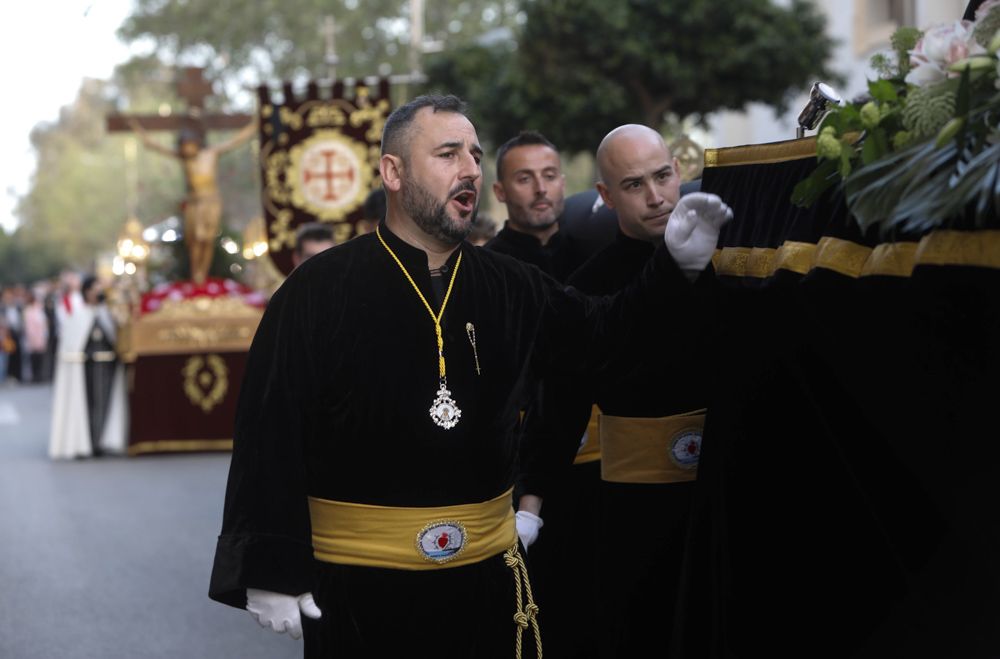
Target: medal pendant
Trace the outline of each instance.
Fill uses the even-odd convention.
[[[445,429],[450,429],[457,425],[462,413],[455,402],[451,397],[451,393],[446,387],[444,382],[442,382],[438,391],[437,396],[431,406],[429,412],[432,421],[437,425]]]

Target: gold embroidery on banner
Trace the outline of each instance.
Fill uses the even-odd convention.
[[[307,125],[312,128],[334,126],[339,127],[344,125],[347,119],[343,110],[338,107],[325,104],[321,104],[313,107],[308,111]]]
[[[849,241],[831,237],[824,237],[818,242],[815,267],[825,268],[853,278],[859,277],[873,252],[872,248]]]
[[[372,142],[380,142],[385,122],[387,118],[389,109],[389,103],[387,99],[381,99],[374,107],[367,104],[351,113],[350,120],[351,125],[355,127],[359,127],[366,122],[370,122],[370,126],[365,135],[366,139]]]
[[[276,213],[276,221],[272,226],[272,231],[274,236],[269,243],[269,248],[271,251],[278,252],[285,248],[292,248],[294,245],[296,232],[291,228],[290,224],[293,217],[293,212],[287,209],[282,209]]]
[[[294,131],[300,130],[303,124],[303,119],[301,115],[285,106],[279,108],[279,116],[281,123]]]
[[[184,377],[184,391],[193,405],[201,408],[203,412],[207,414],[223,400],[228,390],[228,369],[223,359],[218,354],[210,354],[205,356],[196,355],[189,358],[182,370]]]
[[[292,186],[288,183],[286,172],[290,164],[290,155],[284,151],[277,151],[267,156],[265,163],[265,179],[264,184],[267,194],[274,203],[281,204],[286,204],[290,201],[292,193]]]

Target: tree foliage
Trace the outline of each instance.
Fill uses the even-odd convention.
[[[423,58],[430,80],[425,88],[458,94],[469,100],[482,140],[494,146],[526,127],[541,130],[568,152],[591,151],[609,128],[632,121],[660,127],[666,117],[690,118],[756,101],[779,106],[818,77],[832,79],[825,65],[832,43],[823,33],[823,20],[810,1],[793,0],[780,6],[770,0],[690,0],[682,4],[652,0],[425,0],[425,38],[443,45],[443,51]],[[184,110],[174,91],[174,65],[206,66],[209,79],[223,79],[209,103],[209,111],[253,111],[247,89],[259,83],[325,77],[325,43],[321,30],[325,15],[335,16],[339,77],[409,71],[409,0],[262,0],[241,5],[239,12],[213,0],[136,0],[135,9],[118,33],[127,41],[150,40],[155,52],[119,67],[111,81],[88,81],[57,122],[38,126],[32,137],[39,164],[29,192],[16,209],[21,223],[17,232],[0,240],[0,279],[43,277],[65,266],[89,267],[96,253],[111,249],[128,212],[126,198],[135,193],[137,215],[146,225],[177,213],[184,186],[178,163],[139,147],[135,166],[138,190],[129,190],[124,145],[131,137],[104,133],[104,116],[113,111],[136,113]],[[249,146],[221,158],[218,176],[225,207],[224,226],[237,230],[260,210],[255,172]],[[163,134],[164,143],[173,146],[174,135]]]
[[[783,110],[790,97],[808,88],[814,79],[836,80],[826,65],[833,43],[824,33],[824,19],[811,2],[794,0],[783,7],[769,0],[690,0],[684,3],[636,0],[609,3],[603,0],[529,0],[523,4],[527,22],[517,36],[517,50],[509,54],[502,48],[481,46],[445,53],[435,59],[429,69],[433,83],[444,83],[476,105],[494,142],[513,135],[512,126],[532,126],[542,130],[566,151],[593,150],[603,134],[617,125],[632,122],[660,127],[668,116],[701,118],[714,111],[743,108],[749,102],[761,102]],[[489,84],[483,85],[470,67],[483,59],[491,60]]]
[[[307,77],[320,78],[326,75],[325,55],[326,45],[322,30],[324,16],[335,18],[339,78],[409,72],[410,17],[408,0],[266,0],[241,4],[239,11],[213,0],[188,0],[184,2],[164,2],[160,0],[137,0],[135,10],[119,31],[124,40],[152,39],[164,61],[186,62],[209,67],[217,75],[256,83]],[[487,30],[516,24],[520,7],[514,0],[426,0],[424,26],[426,40],[452,46],[468,42]]]
[[[114,251],[118,235],[131,211],[147,226],[180,212],[179,205],[186,192],[179,162],[144,149],[130,133],[108,135],[105,129],[105,116],[119,109],[140,113],[154,113],[164,106],[178,106],[174,91],[174,71],[153,57],[136,59],[118,69],[112,81],[85,80],[74,103],[62,109],[57,122],[38,124],[30,136],[38,160],[28,193],[20,199],[15,211],[20,221],[17,230],[0,242],[0,281],[29,281],[51,276],[64,268],[93,269],[97,257]],[[248,146],[220,158],[218,177],[224,204],[224,224],[239,228],[260,211],[254,162]],[[129,161],[125,148],[129,142],[136,144],[134,161]],[[167,133],[160,136],[165,146],[174,146],[175,135]]]

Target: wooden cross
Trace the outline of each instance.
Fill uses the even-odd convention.
[[[163,116],[155,115],[136,115],[114,114],[107,117],[106,127],[109,132],[118,132],[133,131],[128,123],[130,119],[138,122],[141,127],[149,131],[164,130],[176,131],[185,128],[195,131],[199,137],[204,138],[207,132],[213,130],[234,130],[242,128],[255,117],[248,114],[205,114],[204,109],[205,99],[212,94],[212,84],[203,77],[204,68],[196,67],[185,67],[177,78],[176,85],[177,94],[187,102],[187,112],[183,114]]]

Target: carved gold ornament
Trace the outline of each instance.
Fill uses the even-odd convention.
[[[182,370],[184,377],[184,391],[191,403],[207,414],[224,399],[228,390],[228,369],[223,359],[217,354],[210,354],[204,356],[196,355],[189,358]]]

